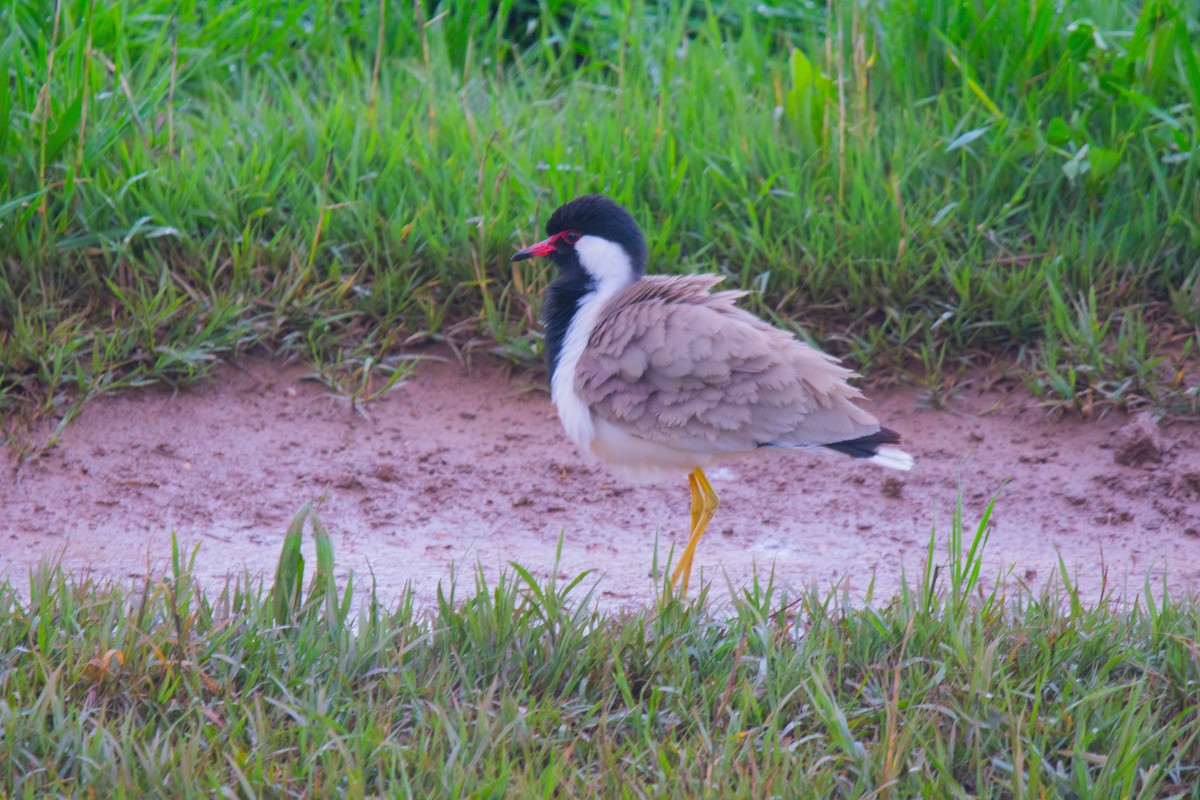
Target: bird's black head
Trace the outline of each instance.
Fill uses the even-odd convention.
[[[647,245],[640,228],[628,212],[606,196],[591,193],[574,199],[555,210],[546,225],[548,238],[516,253],[511,260],[517,261],[537,256],[549,256],[566,276],[580,269],[594,282],[617,278],[632,281],[643,274],[647,258]]]
[[[546,352],[551,374],[555,372],[564,340],[578,309],[587,297],[597,294],[607,296],[639,279],[644,271],[647,258],[647,246],[639,227],[629,213],[606,196],[592,194],[579,197],[559,207],[551,216],[546,227],[548,238],[516,253],[511,260],[518,261],[537,256],[547,256],[557,265],[560,275],[547,289],[542,315],[546,330]]]

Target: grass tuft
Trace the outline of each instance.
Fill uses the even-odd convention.
[[[517,564],[491,582],[477,569],[465,595],[452,577],[427,609],[406,591],[392,607],[350,582],[340,594],[332,582],[332,550],[321,519],[305,506],[286,533],[274,586],[245,575],[206,592],[191,577],[197,554],[174,553],[170,574],[134,587],[73,577],[52,564],[33,573],[28,598],[0,584],[0,781],[13,796],[158,794],[187,797],[234,791],[288,796],[465,795],[564,792],[575,795],[866,797],[870,796],[1185,796],[1196,791],[1200,748],[1196,693],[1200,672],[1197,604],[1146,588],[1144,596],[1083,603],[1064,571],[1063,586],[1038,593],[979,585],[979,567],[988,527],[986,514],[968,538],[956,507],[944,559],[935,562],[935,532],[922,582],[881,603],[787,590],[756,576],[721,609],[663,594],[648,608],[611,614],[596,610],[586,574],[563,582],[554,567],[546,580]],[[317,540],[317,568],[306,596],[298,545],[307,525]]]

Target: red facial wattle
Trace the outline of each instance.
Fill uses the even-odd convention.
[[[549,255],[557,250],[556,243],[561,242],[572,245],[579,240],[581,234],[572,230],[566,230],[555,234],[546,239],[519,251],[511,257],[513,262],[524,260],[529,258]]]

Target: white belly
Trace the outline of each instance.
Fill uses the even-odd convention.
[[[676,449],[664,444],[650,442],[633,436],[603,419],[593,418],[595,434],[588,449],[591,454],[606,465],[616,474],[629,481],[640,482],[670,479],[679,479],[695,469],[706,467],[717,459],[713,454],[690,452]]]

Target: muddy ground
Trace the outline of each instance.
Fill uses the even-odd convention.
[[[0,573],[24,588],[31,567],[54,558],[74,573],[138,581],[167,569],[172,532],[187,550],[198,544],[197,573],[211,585],[228,573],[272,574],[289,518],[310,500],[333,533],[339,574],[374,580],[383,598],[393,601],[408,584],[426,601],[456,568],[463,593],[477,564],[493,577],[512,560],[548,577],[562,536],[561,577],[594,569],[598,599],[607,606],[641,606],[653,597],[652,554],[686,542],[689,497],[686,482],[639,486],[622,483],[580,454],[562,433],[539,376],[476,360],[467,368],[453,359],[424,361],[412,378],[359,413],[308,376],[307,367],[246,358],[219,367],[203,384],[186,389],[150,388],[92,401],[44,458],[20,465],[9,451],[0,483]],[[777,453],[736,463],[709,475],[723,502],[698,551],[696,566],[720,596],[770,569],[783,587],[840,586],[859,597],[874,579],[877,594],[895,592],[902,571],[919,578],[933,528],[941,560],[959,489],[969,536],[993,494],[1002,488],[984,561],[986,579],[1037,587],[1056,576],[1059,558],[1093,602],[1102,590],[1137,593],[1146,577],[1185,592],[1200,589],[1200,432],[1193,423],[1154,427],[1115,413],[1098,420],[1054,419],[1021,389],[983,391],[967,385],[941,410],[930,409],[915,389],[875,391],[869,408],[904,437],[918,464],[909,474],[883,470],[844,457]]]

